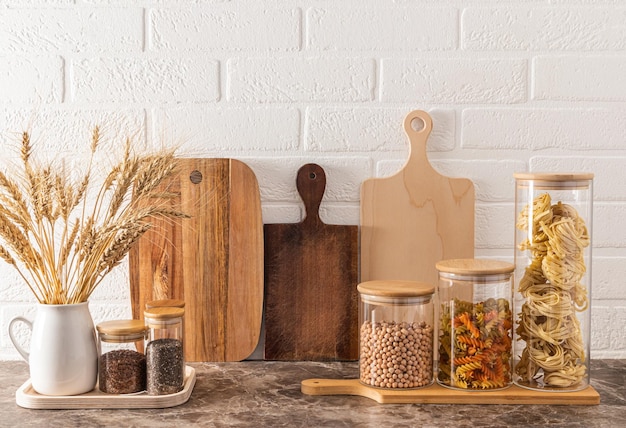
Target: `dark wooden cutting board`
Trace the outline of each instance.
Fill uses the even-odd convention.
[[[291,224],[264,224],[265,244],[265,360],[358,360],[358,297],[356,287],[358,283],[358,226],[325,224],[320,220],[319,209],[326,186],[325,172],[318,164],[306,164],[297,172],[297,188],[306,208],[306,217],[302,222]]]
[[[427,282],[434,285],[438,284],[438,275],[435,265],[439,260],[459,258],[472,258],[474,253],[474,187],[471,180],[464,178],[452,178],[441,175],[432,167],[427,158],[426,143],[432,129],[432,119],[425,111],[416,110],[409,113],[404,120],[404,129],[410,144],[409,159],[402,169],[392,177],[374,178],[363,181],[361,189],[361,240],[360,247],[361,281],[378,280],[410,280]],[[415,128],[416,122],[422,126]]]
[[[187,361],[239,361],[245,359],[256,349],[261,330],[263,305],[263,230],[259,189],[256,178],[252,170],[242,162],[231,159],[180,159],[180,171],[167,185],[166,190],[174,194],[172,205],[192,217],[175,221],[157,221],[129,253],[131,297],[133,318],[142,319],[146,301],[159,299],[181,299],[185,301],[185,357]]]

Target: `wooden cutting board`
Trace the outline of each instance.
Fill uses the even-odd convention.
[[[581,391],[571,392],[539,391],[522,388],[515,385],[505,389],[495,390],[457,390],[441,386],[436,383],[424,388],[410,389],[388,389],[371,387],[363,384],[357,379],[306,379],[301,382],[301,391],[308,395],[352,395],[366,397],[383,404],[417,403],[422,404],[538,404],[565,405],[600,405],[600,395],[591,385]]]
[[[358,226],[330,225],[322,222],[319,215],[319,207],[325,191],[326,179],[324,170],[317,164],[306,164],[297,172],[297,188],[305,206],[306,216],[302,222],[291,224],[264,224],[265,240],[265,283],[266,287],[265,324],[265,360],[358,360],[358,297],[356,287],[358,283]]]
[[[142,319],[146,301],[160,299],[181,299],[185,301],[185,357],[187,361],[240,361],[250,356],[258,342],[261,329],[263,305],[263,228],[258,183],[252,170],[242,162],[231,159],[181,159],[180,172],[169,182],[166,190],[175,194],[171,204],[190,215],[190,219],[172,221],[160,219],[139,241],[129,254],[132,313],[134,318]]]
[[[469,179],[444,177],[432,168],[426,156],[426,143],[432,129],[432,119],[426,112],[418,110],[409,113],[404,120],[404,129],[410,143],[410,149],[408,161],[399,172],[390,177],[364,180],[361,189],[361,245],[360,249],[361,281],[394,279],[422,281],[435,285],[439,282],[435,263],[443,259],[460,258],[472,258],[474,253],[474,185]]]

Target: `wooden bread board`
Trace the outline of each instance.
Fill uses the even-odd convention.
[[[513,385],[505,389],[490,391],[463,391],[443,387],[436,383],[428,387],[416,389],[400,390],[390,390],[371,387],[363,384],[357,379],[308,379],[301,382],[301,392],[307,395],[353,395],[369,398],[383,404],[406,404],[410,403],[423,404],[535,404],[558,405],[599,405],[600,397],[596,390],[591,386],[577,392],[546,392],[527,389]]]
[[[361,244],[360,248],[361,282],[373,280],[406,280],[421,281],[436,285],[438,280],[435,264],[440,260],[474,258],[474,185],[469,179],[447,177],[440,174],[429,163],[426,152],[426,143],[433,127],[431,117],[424,111],[416,110],[408,114],[404,121],[404,130],[410,142],[409,158],[401,171],[390,177],[365,179],[361,187]],[[424,126],[417,131],[414,127],[414,122],[421,122]]]
[[[142,319],[146,301],[162,299],[179,299],[185,302],[185,330],[184,334],[185,360],[191,362],[203,362],[240,361],[250,356],[257,346],[261,330],[263,306],[263,229],[259,187],[253,171],[243,162],[232,159],[190,158],[179,160],[180,168],[164,190],[174,195],[171,205],[191,218],[172,221],[156,221],[153,227],[143,235],[129,253],[132,313],[135,319]]]
[[[48,396],[37,393],[32,387],[30,379],[21,386],[16,392],[16,404],[23,408],[36,409],[115,409],[170,408],[184,403],[189,400],[196,381],[195,369],[186,365],[185,382],[183,389],[179,393],[155,396],[149,395],[145,392],[133,394],[109,394],[99,391],[98,386],[91,392],[73,396]]]
[[[296,179],[297,189],[304,203],[306,214],[303,222],[288,224],[264,224],[265,246],[265,343],[264,356],[266,360],[301,361],[358,360],[358,295],[356,287],[358,283],[358,225],[332,225],[323,223],[319,215],[319,209],[326,186],[326,176],[322,167],[315,164],[306,164],[299,169]]]

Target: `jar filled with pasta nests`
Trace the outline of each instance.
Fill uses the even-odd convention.
[[[516,277],[514,305],[516,316],[514,354],[514,382],[519,386],[532,389],[566,391],[578,391],[589,386],[591,268],[592,185],[593,173],[518,173],[514,175],[516,180],[515,255]]]
[[[512,343],[513,337],[512,292],[514,265],[503,261],[484,259],[451,259],[440,261],[436,265],[439,275],[438,293],[439,311],[438,361],[437,382],[441,385],[452,389],[473,390],[495,390],[509,387],[512,383]]]
[[[436,288],[429,284],[413,281],[396,281],[370,281],[359,284],[357,288],[360,294],[359,318],[360,332],[359,348],[360,382],[369,386],[388,389],[410,389],[428,386],[433,383],[433,334],[434,312],[433,295]]]

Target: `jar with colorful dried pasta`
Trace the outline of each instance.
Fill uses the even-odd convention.
[[[440,385],[454,389],[473,390],[494,390],[509,387],[512,382],[512,286],[514,265],[503,261],[483,259],[453,259],[437,262],[436,267],[439,273],[438,295],[439,299],[439,308],[438,367],[437,380]]]

